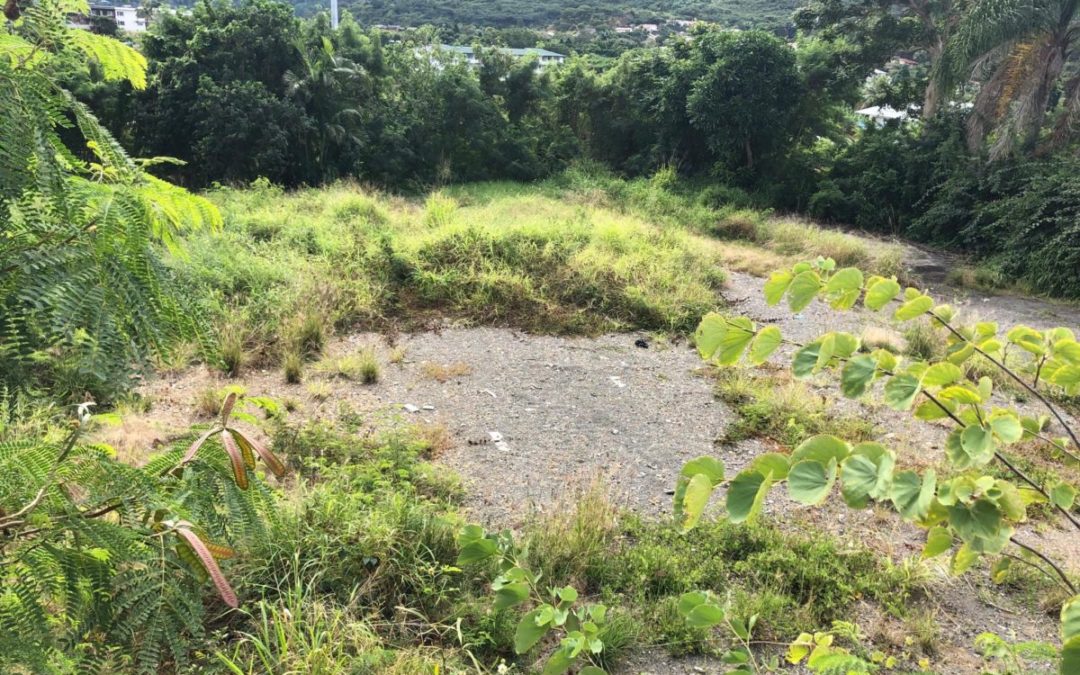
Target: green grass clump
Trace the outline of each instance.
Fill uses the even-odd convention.
[[[338,356],[327,356],[314,365],[316,370],[328,375],[367,384],[375,384],[381,378],[381,368],[374,348],[364,348],[354,353]]]
[[[297,352],[288,352],[283,359],[283,372],[285,381],[290,384],[298,384],[302,381],[303,373],[303,359]]]
[[[733,408],[737,416],[726,428],[721,443],[734,443],[753,438],[766,438],[792,448],[810,436],[827,432],[855,443],[871,439],[874,434],[874,425],[863,417],[833,413],[826,399],[812,392],[805,384],[782,373],[771,373],[759,375],[737,370],[725,370],[714,373],[717,380],[716,392],[718,397]]]
[[[863,598],[883,600],[910,592],[867,550],[845,550],[826,537],[790,535],[768,525],[733,525],[725,521],[709,521],[687,536],[672,525],[645,522],[632,517],[624,520],[623,543],[607,556],[606,564],[596,567],[591,582],[603,594],[633,606],[645,608],[641,616],[659,633],[658,642],[670,644],[677,653],[702,650],[705,636],[688,628],[671,606],[672,599],[691,590],[709,590],[731,598],[734,611],[739,616],[759,615],[759,637],[784,640],[812,627],[826,626],[834,619],[845,617],[852,603]]]

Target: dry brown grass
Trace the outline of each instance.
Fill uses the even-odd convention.
[[[137,466],[141,465],[153,452],[160,452],[159,447],[168,440],[170,435],[151,414],[135,413],[121,416],[118,422],[103,426],[94,433],[92,440],[111,446],[116,452],[116,457],[120,461]]]
[[[720,249],[720,255],[727,269],[747,273],[755,276],[764,277],[777,270],[790,267],[796,261],[795,257],[782,255],[754,245],[728,241],[723,243]]]
[[[427,454],[432,458],[437,458],[454,446],[453,437],[446,424],[440,420],[433,422],[419,422],[413,426],[412,431],[428,449]]]
[[[450,380],[468,375],[472,372],[472,366],[463,362],[456,362],[448,364],[441,364],[430,362],[424,362],[421,367],[421,372],[425,377],[444,383]]]

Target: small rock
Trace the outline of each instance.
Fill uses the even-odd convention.
[[[428,411],[433,411],[435,410],[435,406],[428,404],[423,406],[423,410]]]
[[[649,345],[648,341],[643,338],[639,338],[634,343],[636,347],[644,349],[648,349]]]
[[[503,437],[501,433],[497,431],[490,431],[488,432],[491,442],[496,443],[503,441]]]
[[[419,412],[420,408],[415,405],[407,403],[402,406],[404,410],[409,413],[414,413]]]

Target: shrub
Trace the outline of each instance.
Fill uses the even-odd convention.
[[[301,356],[295,352],[290,351],[285,356],[283,362],[283,372],[285,381],[290,384],[298,384],[302,381],[304,364]]]

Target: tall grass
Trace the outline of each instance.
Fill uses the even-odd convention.
[[[243,345],[253,362],[297,352],[309,359],[320,352],[326,335],[337,329],[423,326],[431,318],[447,316],[467,322],[512,326],[545,333],[589,334],[632,328],[689,332],[702,314],[716,307],[724,278],[720,243],[611,208],[558,198],[539,189],[501,183],[482,184],[430,195],[422,204],[386,196],[348,182],[322,189],[285,192],[264,186],[242,190],[220,189],[210,195],[224,212],[227,224],[223,234],[195,236],[189,243],[189,256],[172,261],[174,269],[222,326],[239,318],[247,328]]]

